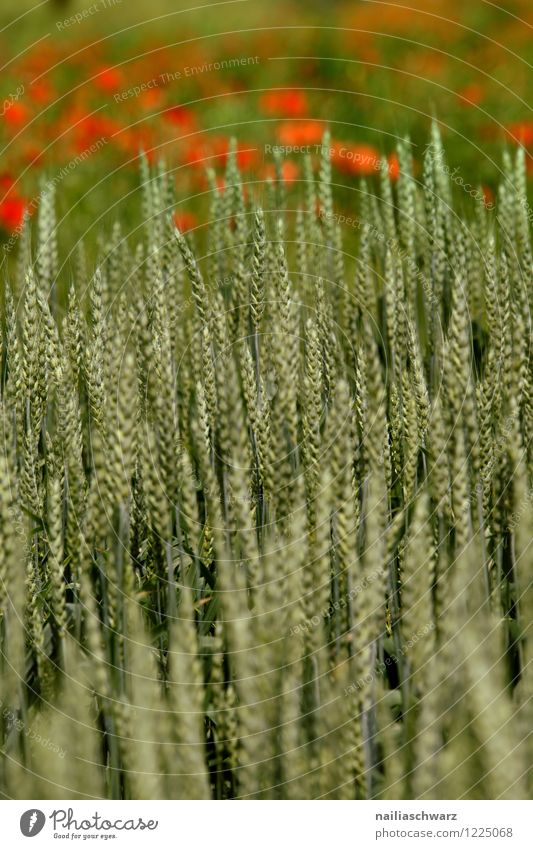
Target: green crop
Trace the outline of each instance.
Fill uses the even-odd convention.
[[[234,798],[293,799],[532,798],[532,650],[532,372],[530,320],[532,266],[523,151],[507,159],[495,211],[452,190],[436,128],[419,177],[412,174],[408,142],[399,145],[400,177],[393,185],[384,166],[376,190],[363,183],[349,221],[335,211],[329,159],[306,164],[301,207],[289,213],[279,175],[246,198],[233,151],[229,158],[223,194],[210,174],[213,205],[204,250],[174,229],[171,177],[142,159],[144,231],[134,246],[117,225],[101,238],[97,267],[90,272],[81,245],[70,262],[72,283],[67,294],[61,291],[53,194],[43,197],[33,252],[29,221],[20,241],[17,271],[6,285],[2,343],[0,490],[0,792],[8,798]]]

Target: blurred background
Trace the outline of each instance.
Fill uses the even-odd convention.
[[[397,170],[395,150],[398,139],[409,135],[416,172],[420,165],[432,117],[439,121],[450,165],[491,200],[497,184],[504,150],[522,143],[528,151],[528,169],[533,175],[533,118],[530,104],[533,18],[530,0],[508,0],[503,8],[484,0],[404,0],[352,0],[346,3],[332,0],[230,0],[201,5],[192,0],[17,0],[2,0],[0,11],[1,74],[0,79],[0,231],[5,241],[17,230],[25,210],[36,211],[42,181],[53,180],[68,239],[112,222],[119,214],[134,226],[138,212],[138,153],[142,149],[153,164],[162,159],[175,178],[177,218],[184,229],[200,226],[208,205],[207,169],[213,169],[221,189],[230,138],[237,139],[239,164],[252,194],[266,177],[274,175],[271,147],[283,147],[282,176],[289,190],[296,189],[302,172],[303,148],[318,146],[327,127],[331,134],[331,154],[339,206],[348,211],[361,179],[378,180],[375,163],[385,155],[393,178]]]

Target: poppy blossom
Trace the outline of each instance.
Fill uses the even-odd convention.
[[[274,115],[280,115],[291,118],[301,117],[307,113],[308,109],[307,98],[303,92],[296,90],[290,90],[286,91],[270,91],[260,97],[260,106],[267,114]]]
[[[394,152],[390,154],[387,161],[388,165],[388,171],[390,179],[393,181],[397,180],[400,174],[400,165],[398,155]]]
[[[7,124],[13,127],[18,127],[26,123],[29,117],[29,110],[24,104],[15,101],[11,102],[8,101],[5,105],[3,117]]]
[[[522,144],[527,147],[533,145],[533,121],[523,121],[512,124],[507,127],[508,134],[513,141]]]
[[[332,141],[330,147],[330,159],[337,169],[346,173],[351,173],[352,166],[348,158],[348,148],[347,144],[342,142]]]
[[[490,187],[486,185],[482,185],[481,188],[483,195],[483,200],[486,207],[494,203],[494,193]]]
[[[101,90],[107,92],[113,92],[120,88],[124,83],[124,78],[121,71],[114,67],[105,67],[99,71],[93,81],[95,86]]]
[[[163,99],[163,92],[158,88],[153,88],[145,91],[140,94],[138,100],[142,107],[147,110],[160,106]]]
[[[183,164],[194,165],[205,165],[212,153],[205,141],[200,138],[196,138],[196,139],[188,141],[183,150],[182,157]]]
[[[118,131],[113,137],[113,141],[118,149],[123,151],[132,157],[136,157],[140,150],[149,151],[153,146],[153,141],[152,134],[146,126],[142,127],[137,126],[130,129],[126,128]]]
[[[331,148],[331,160],[340,171],[361,176],[375,174],[380,168],[380,157],[378,151],[370,145],[364,144],[349,145],[342,142],[333,142]]]
[[[25,200],[17,196],[4,198],[0,203],[0,226],[9,232],[13,232],[22,224],[26,207]]]
[[[364,144],[359,144],[351,147],[350,149],[353,173],[360,175],[370,175],[380,170],[381,165],[379,152],[372,146]]]
[[[324,126],[323,122],[311,120],[304,121],[284,122],[278,129],[277,134],[279,141],[283,144],[288,146],[303,145],[318,143],[322,141],[324,130]]]
[[[477,105],[481,103],[484,97],[484,90],[482,86],[476,83],[471,83],[457,93],[461,103],[464,106],[468,106]]]
[[[78,152],[84,151],[92,145],[101,140],[109,140],[122,129],[117,122],[101,113],[89,114],[80,109],[76,108],[65,116],[66,132],[71,139],[73,148]]]
[[[43,79],[36,79],[27,89],[28,97],[35,102],[42,104],[46,104],[51,102],[55,98],[56,94],[50,85]]]
[[[0,174],[0,189],[5,190],[5,193],[9,192],[15,184],[15,178],[10,174],[6,172]]]
[[[173,217],[177,228],[183,233],[196,227],[198,223],[196,216],[192,213],[187,211],[182,211],[180,212],[176,211]]]
[[[240,169],[245,170],[252,167],[257,162],[258,154],[258,149],[250,143],[251,144],[239,144],[236,156],[237,160],[237,164]]]
[[[188,129],[195,126],[195,117],[193,112],[187,107],[179,105],[175,105],[170,107],[163,112],[163,118],[167,121],[180,127]]]

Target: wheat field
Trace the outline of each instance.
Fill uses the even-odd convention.
[[[223,193],[211,172],[211,207],[207,232],[182,235],[170,216],[176,200],[165,166],[140,159],[144,230],[126,238],[119,223],[100,236],[98,261],[92,266],[81,243],[74,248],[67,291],[59,283],[54,190],[44,194],[34,228],[27,221],[17,244],[16,264],[5,285],[2,339],[0,490],[1,729],[0,790],[4,798],[223,799],[349,799],[532,798],[532,712],[532,366],[529,347],[532,266],[523,151],[506,156],[496,207],[466,196],[451,180],[436,125],[420,173],[413,174],[408,141],[399,144],[400,176],[392,184],[386,163],[372,184],[361,183],[350,219],[336,212],[329,157],[306,161],[298,209],[288,209],[281,169],[255,193],[243,186],[234,151],[228,159]]]

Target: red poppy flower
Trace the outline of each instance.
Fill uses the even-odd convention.
[[[6,195],[15,184],[15,178],[10,174],[5,172],[0,175],[0,189],[5,190]]]
[[[331,157],[332,161],[338,169],[347,173],[360,175],[361,176],[375,174],[380,168],[380,157],[378,151],[370,145],[364,144],[359,144],[351,145],[341,142],[333,142],[331,146]]]
[[[97,75],[93,80],[95,86],[101,90],[107,92],[114,92],[124,85],[124,78],[122,72],[118,69],[114,67],[105,67],[99,71]]]
[[[56,94],[50,85],[43,79],[37,79],[27,88],[28,97],[34,101],[41,104],[46,104],[51,102],[55,98]]]
[[[182,159],[185,164],[192,165],[201,165],[205,167],[211,154],[211,151],[203,140],[199,139],[189,140],[183,151]]]
[[[12,232],[18,228],[22,223],[26,206],[26,202],[21,197],[8,197],[0,202],[0,226],[5,230]]]
[[[163,118],[170,123],[174,124],[182,128],[189,129],[195,127],[195,117],[193,111],[184,106],[175,105],[170,107],[163,112]]]
[[[484,95],[484,88],[479,84],[475,83],[471,83],[457,93],[461,103],[464,106],[468,106],[477,105],[482,102]]]
[[[163,92],[158,88],[151,88],[153,89],[148,89],[140,94],[138,99],[141,106],[147,110],[160,106],[163,99]]]
[[[352,169],[352,165],[348,157],[349,148],[347,143],[342,142],[332,141],[330,147],[330,158],[335,167],[339,170],[346,173],[351,173]]]
[[[507,128],[508,133],[512,141],[525,145],[523,146],[531,146],[533,143],[533,121],[524,121],[511,124]]]
[[[296,90],[289,90],[287,91],[270,91],[261,96],[260,101],[260,107],[268,114],[275,115],[279,115],[292,118],[301,117],[307,113],[308,109],[307,98],[303,92]]]
[[[483,199],[485,206],[488,206],[494,202],[494,193],[490,187],[486,185],[482,185],[481,188],[483,195]]]
[[[319,143],[322,141],[324,130],[324,124],[320,121],[309,120],[303,121],[286,122],[280,125],[277,131],[277,135],[280,142],[284,145],[288,145],[292,146]]]
[[[130,129],[125,129],[120,131],[114,136],[113,140],[117,147],[132,157],[136,157],[140,150],[149,151],[153,146],[153,139],[152,134],[147,127],[137,127]]]
[[[13,127],[18,127],[26,123],[29,117],[29,109],[23,104],[17,101],[10,103],[6,103],[5,107],[4,118],[7,124]]]
[[[199,222],[194,214],[187,211],[174,212],[174,221],[177,227],[182,233],[192,229],[196,227]]]
[[[398,179],[400,172],[400,165],[399,160],[397,155],[394,151],[393,153],[389,155],[387,162],[388,162],[388,169],[390,180],[394,181]]]
[[[209,138],[209,143],[214,155],[225,165],[230,144],[228,137],[221,137],[213,136]]]
[[[251,143],[249,144],[239,144],[237,152],[237,164],[240,170],[246,170],[252,167],[256,164],[258,157],[258,148]]]
[[[101,113],[91,114],[87,114],[75,107],[65,118],[67,136],[72,140],[72,146],[78,152],[82,152],[97,142],[102,140],[109,141],[121,128],[117,122],[106,116]]]

